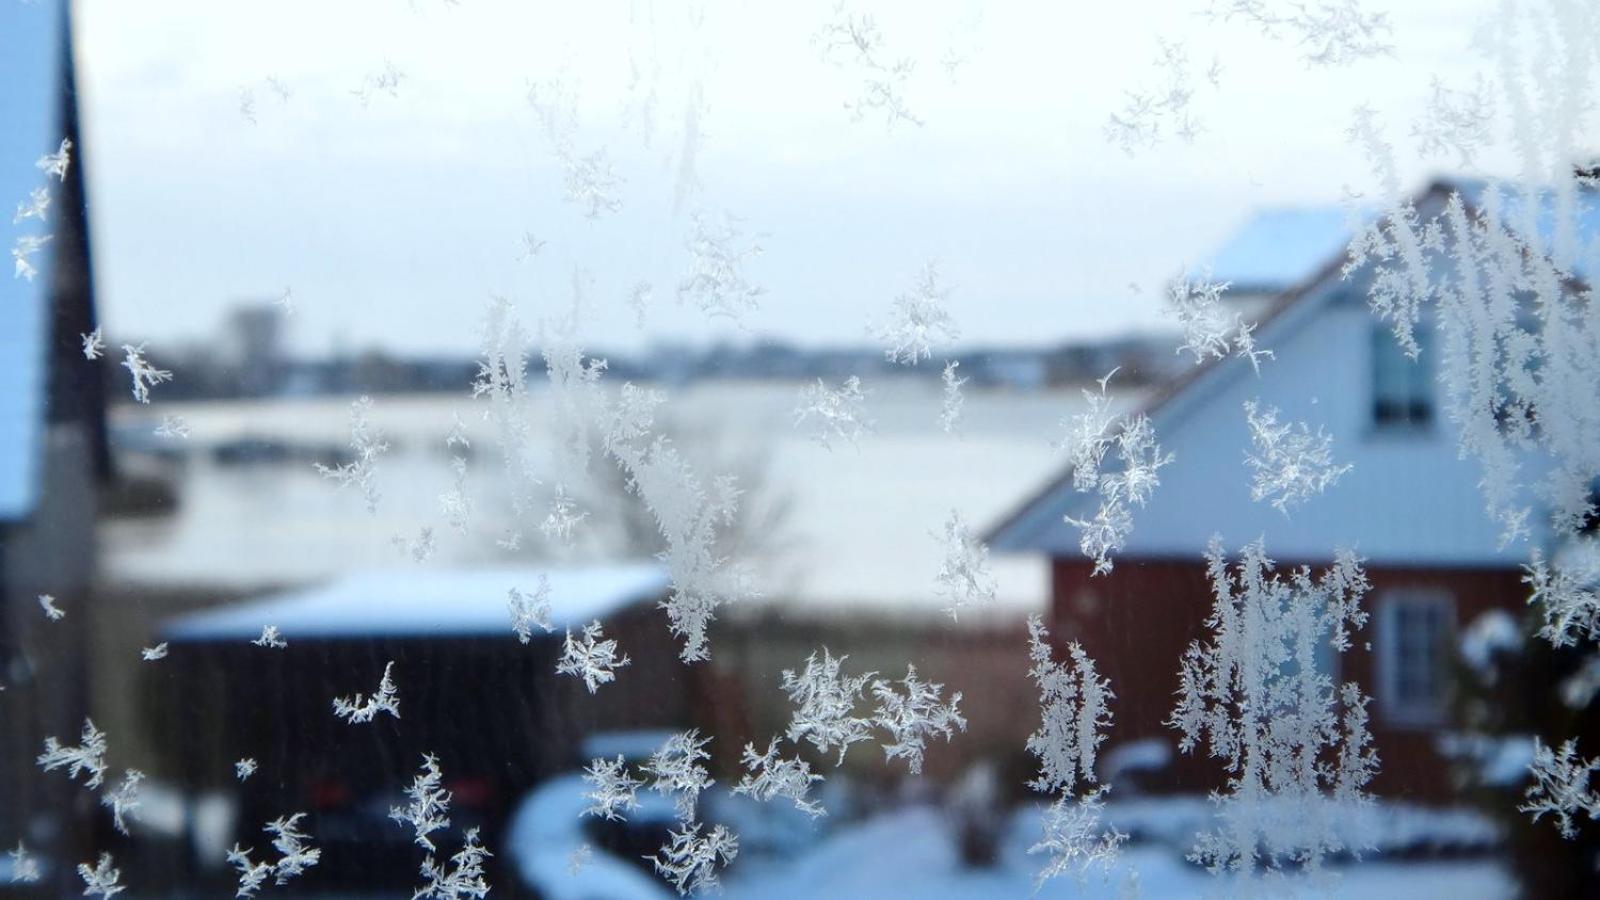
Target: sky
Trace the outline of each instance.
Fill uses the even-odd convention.
[[[338,3],[79,0],[76,33],[99,295],[108,338],[168,342],[207,340],[233,304],[293,296],[287,331],[298,353],[383,347],[405,353],[470,353],[489,297],[508,296],[530,322],[569,314],[577,285],[580,332],[589,346],[625,350],[660,341],[703,342],[773,336],[808,345],[864,342],[928,261],[937,261],[964,345],[1043,344],[1165,326],[1160,287],[1186,266],[1199,266],[1255,209],[1339,203],[1346,192],[1375,190],[1368,160],[1344,137],[1355,106],[1370,105],[1398,151],[1403,184],[1414,185],[1455,161],[1419,157],[1408,129],[1423,110],[1433,77],[1465,87],[1483,63],[1471,43],[1486,3],[1425,0],[1390,5],[1394,54],[1335,67],[1309,65],[1292,36],[1206,16],[1207,0],[1131,4],[920,2],[870,4],[887,58],[914,63],[901,95],[921,125],[850,114],[868,74],[859,66],[825,58],[816,35],[838,17],[833,0],[776,4],[607,2],[559,4],[478,0],[350,0]],[[696,212],[729,217],[761,253],[745,261],[745,276],[765,289],[757,309],[735,322],[676,300]],[[1105,122],[1134,93],[1160,86],[1159,40],[1185,47],[1199,135],[1127,154],[1107,140]],[[570,144],[580,156],[604,149],[622,177],[619,211],[592,220],[565,198],[557,150],[527,98],[530,86],[554,83],[577,98]],[[390,67],[403,74],[392,95],[370,85]],[[631,301],[641,281],[652,286],[641,315]],[[523,255],[525,233],[545,242],[537,256]]]

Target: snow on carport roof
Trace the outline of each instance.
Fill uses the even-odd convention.
[[[166,623],[162,636],[178,642],[257,638],[264,626],[275,625],[285,639],[387,636],[424,636],[512,634],[507,592],[514,588],[528,595],[537,589],[541,574],[549,579],[552,621],[558,630],[578,627],[644,600],[654,600],[665,594],[669,581],[663,569],[650,563],[573,568],[504,567],[430,571],[400,568],[349,575],[321,586],[286,593],[252,602],[178,617]]]

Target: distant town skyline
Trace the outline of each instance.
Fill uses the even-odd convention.
[[[1049,343],[1164,328],[1160,287],[1185,265],[1198,265],[1258,208],[1337,204],[1346,190],[1375,191],[1367,161],[1343,137],[1356,105],[1377,109],[1409,190],[1454,159],[1419,160],[1408,128],[1424,107],[1433,77],[1464,88],[1481,65],[1469,46],[1480,11],[1438,1],[1392,10],[1394,55],[1333,67],[1307,65],[1292,38],[1197,15],[1204,3],[1165,3],[1151,9],[995,9],[976,3],[873,5],[886,56],[916,64],[900,91],[920,124],[889,124],[874,110],[855,122],[844,104],[861,100],[869,72],[822,58],[817,34],[835,15],[831,1],[758,9],[708,2],[696,19],[645,4],[546,7],[486,2],[368,2],[220,7],[191,0],[140,6],[85,0],[77,21],[87,167],[101,305],[108,335],[167,343],[203,339],[241,300],[273,301],[290,290],[289,347],[298,354],[379,347],[401,353],[470,352],[489,296],[513,298],[530,328],[570,314],[575,280],[584,296],[578,331],[587,345],[625,350],[657,343],[777,338],[806,346],[863,343],[927,260],[939,261],[964,346]],[[713,318],[675,299],[695,210],[729,214],[763,253],[746,261],[746,276],[767,291],[741,324]],[[1105,123],[1133,91],[1164,89],[1158,39],[1183,42],[1198,135],[1126,155],[1106,139]],[[619,175],[620,210],[591,220],[563,197],[561,163],[527,93],[557,83],[577,98],[571,140],[580,156],[604,149]],[[633,302],[641,281],[652,287],[642,305]]]

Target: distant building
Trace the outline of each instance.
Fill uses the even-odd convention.
[[[1162,447],[1175,455],[1148,507],[1135,510],[1133,533],[1109,576],[1091,577],[1092,564],[1079,550],[1079,531],[1062,517],[1090,518],[1095,497],[1074,490],[1070,471],[1046,485],[990,531],[995,552],[1048,554],[1052,561],[1052,609],[1057,639],[1081,641],[1111,679],[1118,700],[1111,746],[1150,738],[1175,744],[1175,733],[1162,724],[1171,715],[1180,657],[1190,642],[1203,637],[1211,598],[1202,555],[1212,534],[1220,535],[1231,554],[1260,536],[1279,567],[1330,565],[1336,547],[1350,547],[1364,557],[1373,589],[1362,602],[1372,618],[1338,662],[1337,680],[1357,680],[1372,697],[1373,731],[1384,765],[1373,787],[1383,793],[1433,800],[1451,792],[1449,768],[1435,750],[1454,692],[1452,669],[1459,631],[1489,609],[1522,610],[1528,593],[1520,578],[1526,547],[1500,548],[1500,528],[1484,511],[1478,462],[1458,456],[1458,432],[1439,395],[1427,320],[1418,329],[1425,352],[1411,361],[1367,306],[1367,274],[1341,275],[1347,237],[1331,236],[1332,211],[1266,215],[1252,222],[1219,255],[1214,275],[1263,293],[1282,287],[1291,267],[1304,267],[1292,286],[1276,295],[1259,319],[1258,344],[1276,354],[1259,375],[1235,356],[1194,368],[1146,406]],[[1247,399],[1281,409],[1283,421],[1303,421],[1330,434],[1336,460],[1354,466],[1339,483],[1286,516],[1266,503],[1252,502],[1244,456],[1251,443],[1242,407]],[[1208,788],[1220,777],[1218,762],[1201,755],[1177,759],[1167,787]],[[1440,210],[1452,190],[1473,196],[1474,186],[1439,183],[1425,189],[1416,201],[1424,219]]]
[[[83,858],[89,841],[87,817],[73,815],[80,788],[56,773],[42,774],[34,763],[48,734],[76,744],[88,704],[87,649],[92,616],[97,484],[109,474],[102,382],[105,362],[85,360],[78,336],[96,327],[83,176],[83,144],[78,125],[67,3],[0,4],[0,201],[8,213],[42,187],[50,199],[45,219],[27,218],[3,226],[8,250],[20,238],[50,236],[27,261],[36,271],[30,279],[21,265],[0,272],[0,686],[0,830],[6,843],[23,840],[48,863]],[[70,162],[61,180],[35,167],[35,160],[58,150],[63,139],[71,141]],[[48,619],[38,598],[48,593],[66,616],[61,622]],[[70,867],[55,865],[50,877],[73,878]],[[53,889],[64,890],[69,882],[52,880]]]

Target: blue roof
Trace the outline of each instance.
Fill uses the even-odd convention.
[[[1288,289],[1314,273],[1342,252],[1349,242],[1350,232],[1346,210],[1341,207],[1321,207],[1268,209],[1254,214],[1216,253],[1210,263],[1210,277],[1214,280],[1231,282],[1235,291],[1276,292]]]
[[[55,216],[41,224],[36,217],[12,224],[12,212],[37,188],[46,186],[46,175],[34,165],[41,156],[56,150],[61,140],[59,66],[63,12],[60,0],[35,3],[0,3],[0,150],[0,231],[4,232],[5,255],[0,256],[0,522],[28,517],[38,499],[47,383],[48,308],[52,243],[29,259],[40,273],[31,281],[13,275],[12,249],[19,236],[48,234]],[[52,199],[59,197],[60,181],[50,180]]]

